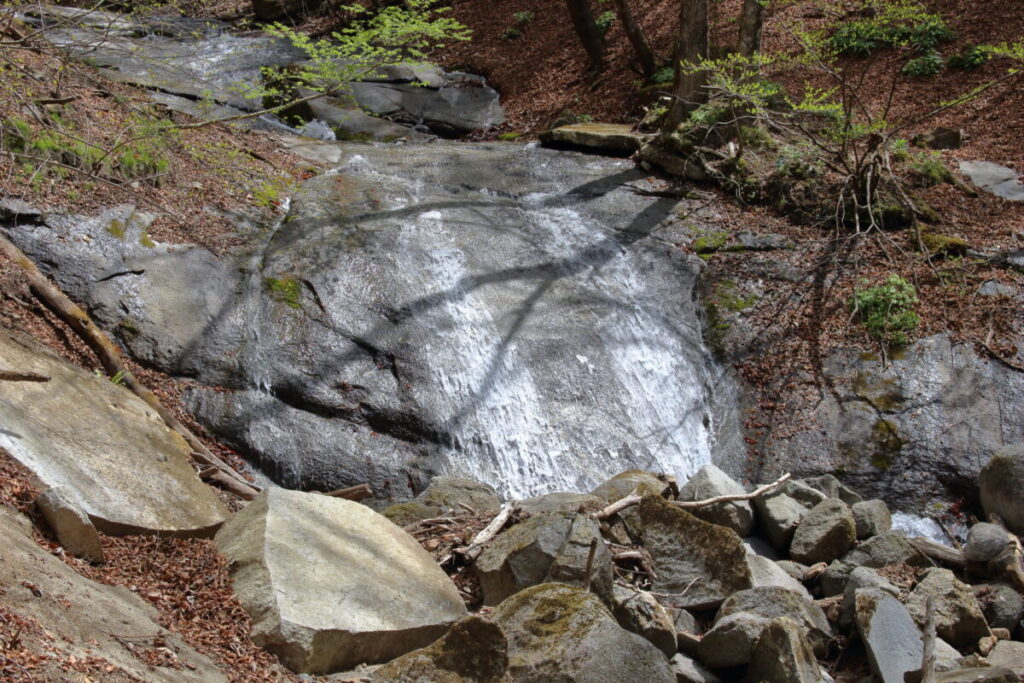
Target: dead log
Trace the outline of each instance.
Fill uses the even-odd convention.
[[[957,550],[923,537],[912,537],[907,539],[917,550],[929,558],[956,567],[966,567],[967,561],[962,551]]]
[[[259,489],[248,482],[238,473],[214,454],[160,402],[156,395],[141,383],[125,365],[116,346],[79,306],[75,304],[55,285],[47,279],[24,253],[4,236],[0,234],[0,250],[5,254],[21,269],[29,283],[30,291],[48,308],[64,321],[92,350],[100,361],[108,375],[121,377],[121,383],[155,410],[169,428],[183,437],[192,449],[192,457],[201,464],[218,468],[220,475],[211,478],[243,499],[250,500],[259,494]]]
[[[749,493],[724,495],[698,501],[670,501],[671,504],[684,509],[695,509],[719,503],[751,500],[780,486],[791,478],[792,474],[786,473],[774,482],[762,486]],[[594,515],[597,520],[605,520],[627,508],[637,504],[641,501],[642,497],[635,492],[609,505]]]
[[[358,485],[340,489],[325,493],[324,495],[332,497],[336,497],[354,501],[359,501],[373,496],[373,488],[367,483],[363,483]]]
[[[499,512],[491,522],[475,536],[466,547],[455,550],[462,555],[467,562],[472,562],[481,554],[485,547],[504,527],[513,514],[518,508],[518,503],[513,501],[504,504]]]

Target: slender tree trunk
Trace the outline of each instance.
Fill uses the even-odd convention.
[[[745,57],[751,57],[760,51],[762,29],[766,0],[744,0],[739,21],[740,30],[738,52]]]
[[[690,112],[706,100],[707,94],[703,88],[706,81],[706,73],[702,71],[683,70],[681,66],[694,63],[708,56],[709,40],[708,17],[708,0],[680,0],[680,33],[675,52],[675,72],[672,103],[662,125],[662,133],[671,134]]]
[[[589,0],[566,0],[571,19],[576,32],[587,53],[592,66],[597,71],[603,70],[604,52],[604,44],[602,35],[597,27],[590,7]]]
[[[636,53],[643,76],[648,77],[654,73],[656,65],[655,55],[640,25],[636,22],[627,0],[614,0],[616,12],[626,34]]]

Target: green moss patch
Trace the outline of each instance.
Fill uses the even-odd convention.
[[[264,284],[272,299],[295,309],[301,309],[301,283],[293,277],[276,278],[268,277],[264,279]]]

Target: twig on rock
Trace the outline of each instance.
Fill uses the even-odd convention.
[[[482,552],[487,544],[500,532],[518,507],[518,502],[513,501],[504,504],[499,512],[489,524],[477,534],[467,546],[457,550],[465,559],[469,563],[473,562]]]
[[[47,376],[30,372],[23,372],[0,370],[0,381],[25,382],[48,382],[51,378]]]

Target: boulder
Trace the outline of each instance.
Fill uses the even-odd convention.
[[[566,149],[618,156],[629,156],[640,149],[645,139],[644,135],[633,131],[632,126],[625,124],[591,123],[576,123],[555,128],[541,133],[540,141],[543,146],[559,149]]]
[[[998,642],[986,658],[991,665],[997,667],[1004,667],[1011,670],[1020,677],[1024,678],[1024,642],[1005,640]]]
[[[462,514],[467,511],[461,506],[466,505],[478,513],[499,509],[502,502],[492,487],[472,479],[446,476],[438,476],[433,478],[428,486],[412,500],[392,505],[384,509],[381,513],[396,524],[403,527],[421,520],[454,513]]]
[[[508,667],[508,644],[505,634],[499,626],[474,615],[470,615],[455,623],[445,635],[427,647],[402,655],[374,671],[369,680],[376,683],[497,683],[505,680]]]
[[[706,608],[715,606],[734,592],[751,587],[750,572],[746,562],[746,550],[739,536],[729,529],[702,521],[686,511],[672,505],[657,495],[645,495],[639,506],[639,532],[646,550],[650,553],[656,574],[651,588],[656,593],[680,594],[673,599],[678,606],[686,608]]]
[[[611,503],[617,501],[636,491],[641,495],[654,494],[660,496],[669,490],[670,484],[663,478],[651,473],[640,470],[627,470],[611,478],[599,485],[590,494]]]
[[[188,459],[191,450],[183,438],[170,430],[151,407],[119,384],[71,365],[34,342],[0,331],[0,355],[6,366],[50,378],[44,382],[0,382],[0,445],[38,477],[48,487],[61,489],[64,500],[86,514],[96,527],[107,534],[148,533],[181,536],[211,535],[228,514],[213,490],[197,477]]]
[[[830,562],[846,554],[856,539],[856,527],[853,515],[849,506],[837,498],[829,498],[811,509],[803,518],[794,533],[790,548],[791,559],[810,565],[820,562]]]
[[[109,680],[211,682],[229,680],[213,661],[199,653],[175,634],[161,627],[157,610],[127,588],[102,584],[87,579],[39,545],[33,538],[32,526],[26,517],[0,504],[0,538],[4,539],[0,557],[0,609],[6,623],[12,617],[30,624],[24,628],[16,628],[7,637],[17,632],[23,646],[30,652],[47,652],[25,678],[17,677],[17,668],[4,665],[0,667],[2,680],[64,681],[86,680],[84,675],[71,673],[66,663],[71,658],[120,671],[109,676]],[[151,666],[124,646],[127,635],[140,654],[157,654],[156,647],[166,647],[174,652],[174,667],[161,657],[156,660],[163,663]]]
[[[960,649],[975,645],[979,639],[992,635],[979,604],[970,587],[957,579],[951,570],[937,568],[931,568],[925,573],[924,577],[915,587],[906,601],[907,608],[920,627],[925,622],[926,604],[929,597],[934,598],[937,634],[952,645]]]
[[[751,575],[751,587],[778,587],[794,591],[811,600],[811,596],[801,582],[793,577],[777,563],[765,557],[752,554],[748,554],[746,561]]]
[[[35,504],[65,550],[74,555],[90,561],[99,563],[104,561],[103,550],[98,532],[86,514],[74,504],[72,494],[63,488],[49,488],[36,499]]]
[[[981,666],[959,668],[937,674],[935,683],[1019,683],[1020,679],[1012,670],[1003,667]]]
[[[715,623],[700,639],[697,649],[697,656],[703,664],[712,668],[725,668],[745,665],[750,661],[757,641],[771,620],[760,615],[743,612],[737,612],[718,619]]]
[[[535,515],[550,512],[575,512],[588,513],[596,511],[606,506],[607,502],[599,497],[589,494],[556,492],[521,500],[518,508],[527,515]]]
[[[794,480],[790,479],[778,491],[801,503],[805,508],[809,509],[822,502],[830,496],[826,494],[802,480]]]
[[[1014,444],[996,452],[982,470],[979,481],[981,502],[986,514],[996,514],[1004,521],[1009,529],[1018,534],[1024,534],[1024,496],[1020,495],[1024,487],[1024,444]]]
[[[857,538],[862,540],[874,536],[891,531],[892,527],[892,518],[887,504],[878,498],[854,503],[851,508],[855,523]]]
[[[920,670],[923,654],[923,643],[920,632],[907,609],[895,598],[879,590],[867,588],[856,591],[855,620],[858,632],[867,652],[870,666],[875,675],[884,683],[903,683],[905,673]]]
[[[720,683],[721,679],[712,672],[705,668],[697,661],[682,653],[678,653],[670,660],[670,665],[675,678],[676,683]]]
[[[1006,628],[1012,635],[1019,626],[1024,615],[1024,596],[1010,585],[1000,583],[979,585],[974,588],[975,595],[982,607],[987,621],[991,628]]]
[[[973,184],[985,191],[1010,201],[1024,201],[1024,183],[1020,183],[1019,176],[1016,170],[996,163],[985,161],[959,161],[960,171],[968,176]]]
[[[701,627],[692,613],[687,610],[670,605],[663,605],[672,620],[675,632],[684,632],[697,635],[701,633]]]
[[[855,567],[849,576],[843,595],[843,602],[839,622],[840,626],[847,627],[853,625],[855,613],[856,595],[857,590],[869,588],[878,590],[899,599],[900,591],[892,583],[883,577],[874,569],[866,567]]]
[[[674,622],[664,607],[647,591],[616,585],[614,589],[612,612],[621,627],[643,637],[661,650],[670,659],[677,650],[676,630]]]
[[[996,558],[1005,550],[1010,543],[1010,537],[1004,528],[996,524],[982,522],[975,525],[969,530],[963,552],[966,559],[975,562],[987,562]]]
[[[324,97],[307,101],[303,106],[291,108],[308,119],[323,121],[334,134],[334,139],[356,141],[371,141],[376,140],[391,142],[401,139],[418,141],[430,139],[429,135],[415,131],[407,127],[382,118],[365,113],[352,102],[337,98]],[[312,95],[314,91],[297,87],[296,94],[299,98]]]
[[[456,588],[425,550],[410,536],[381,515],[356,502],[271,487],[231,518],[216,535],[217,548],[229,559],[235,592],[253,619],[252,636],[254,643],[276,654],[283,663],[296,672],[319,673],[348,669],[358,664],[387,661],[428,644],[444,634],[449,625],[467,612]]]
[[[807,508],[797,500],[784,493],[777,492],[757,497],[754,501],[761,530],[775,548],[781,551],[787,551],[794,533],[803,515],[807,513]]]
[[[797,581],[803,582],[804,578],[807,574],[809,567],[806,565],[788,560],[779,560],[776,564]]]
[[[784,681],[796,683],[821,683],[823,676],[812,648],[802,634],[800,624],[787,617],[779,617],[772,620],[762,633],[754,649],[747,673],[750,680],[759,681]]]
[[[932,563],[901,534],[890,532],[872,538],[862,543],[838,561],[832,563],[821,577],[820,586],[825,596],[836,595],[843,592],[847,578],[852,570],[858,566],[878,568],[896,564],[907,564],[917,567],[929,567]]]
[[[762,617],[768,621],[784,616],[792,619],[798,623],[817,653],[824,655],[828,643],[832,637],[832,629],[823,610],[798,592],[776,587],[764,587],[739,591],[730,596],[722,605],[715,616],[715,624],[727,616],[739,613],[746,613]]]
[[[961,147],[966,136],[965,131],[958,129],[953,129],[941,126],[926,134],[920,134],[913,137],[912,142],[916,145],[936,150],[957,149]]]
[[[863,500],[862,496],[848,487],[831,474],[825,474],[815,477],[804,479],[803,482],[809,486],[821,492],[828,498],[838,498],[849,505],[852,505]]]
[[[509,673],[514,680],[565,683],[588,681],[595,683],[615,683],[628,680],[638,680],[647,683],[669,683],[675,680],[665,656],[647,640],[620,627],[606,607],[591,593],[563,584],[541,584],[521,591],[502,602],[490,616],[507,634],[509,649]]]
[[[547,582],[559,582],[583,586],[591,539],[600,539],[600,529],[596,521],[588,516],[571,513],[546,513],[529,518],[500,533],[483,551],[473,565],[483,592],[484,605],[495,605],[527,587]],[[611,600],[613,576],[611,557],[604,542],[597,543],[592,569],[592,590],[607,602]]]
[[[755,536],[750,536],[742,539],[747,550],[748,554],[752,554],[776,561],[780,559],[779,554],[774,547],[762,539]]]
[[[702,467],[679,489],[678,501],[697,501],[725,495],[744,494],[745,490],[742,486],[713,464],[707,464]],[[749,535],[754,523],[754,513],[749,501],[735,501],[706,506],[690,510],[697,518],[729,528],[741,536]]]

